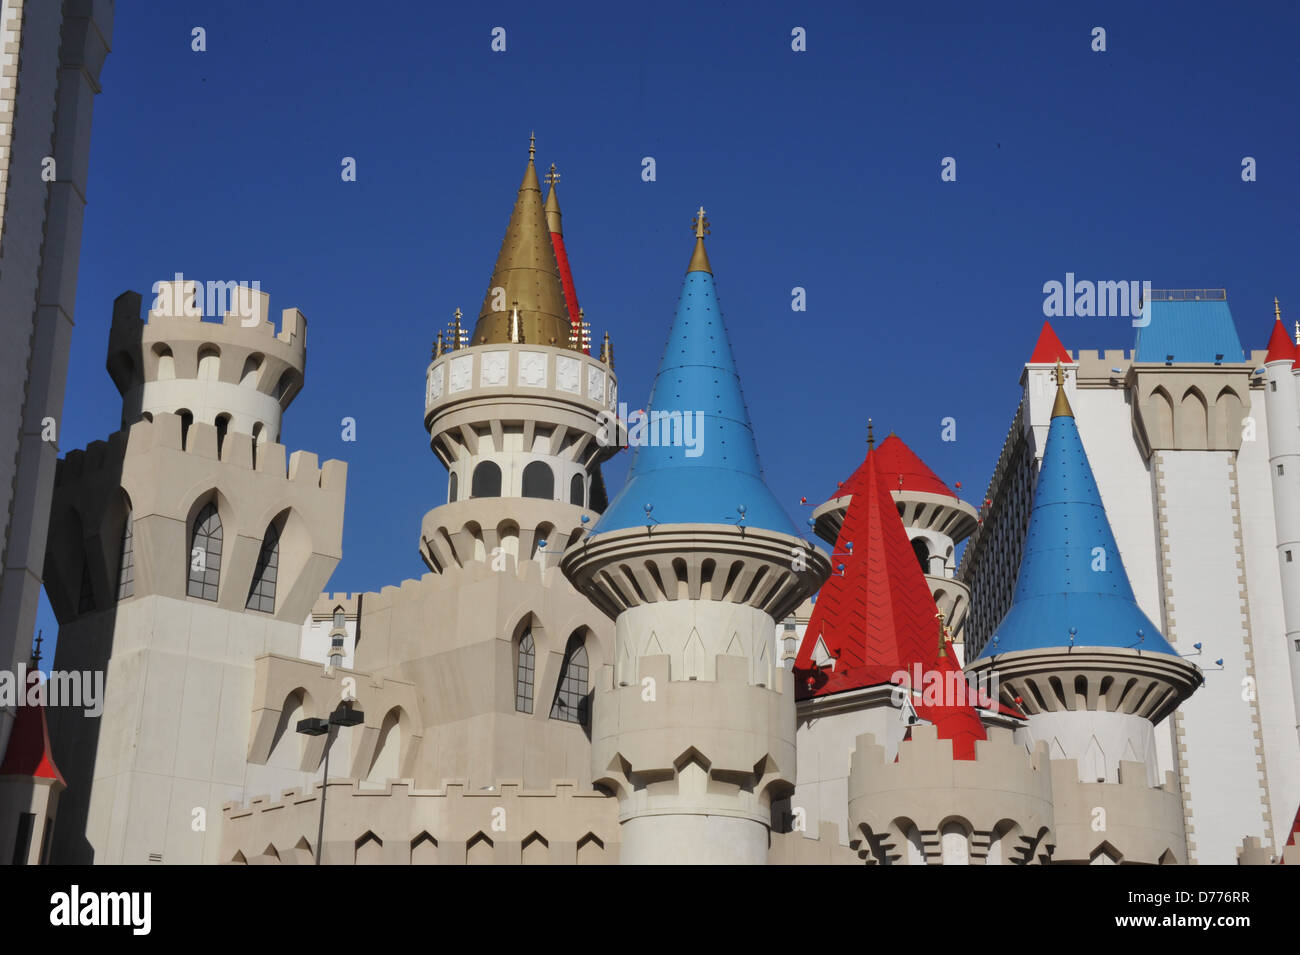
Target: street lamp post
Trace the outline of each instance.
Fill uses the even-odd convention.
[[[331,727],[355,726],[364,722],[364,713],[354,708],[354,701],[344,700],[334,712],[326,719],[316,717],[300,720],[296,726],[296,732],[309,736],[328,735]],[[325,747],[324,770],[320,795],[320,808],[315,859],[315,865],[321,865],[326,796],[328,785],[328,775],[330,748],[330,740],[326,739]]]

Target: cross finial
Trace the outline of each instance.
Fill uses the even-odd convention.
[[[868,418],[867,427],[868,432],[867,441],[869,450],[874,449],[874,435],[873,422],[871,418]]]
[[[693,224],[694,234],[698,239],[710,234],[710,224],[708,220],[703,206],[700,206],[696,216],[693,220]]]
[[[553,187],[559,182],[561,178],[560,174],[556,170],[556,165],[553,161],[550,165],[550,170],[543,180],[549,185]]]
[[[1065,383],[1065,372],[1061,362],[1058,358],[1055,365],[1054,374],[1055,381],[1058,387],[1063,387]]]
[[[38,630],[38,634],[35,640],[32,656],[32,661],[33,665],[39,664],[41,657],[41,646],[43,642],[43,631]]]
[[[535,159],[535,131],[530,132],[529,160],[531,164]]]

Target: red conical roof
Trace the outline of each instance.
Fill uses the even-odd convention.
[[[1297,361],[1297,349],[1282,323],[1280,319],[1276,319],[1268,345],[1266,363],[1282,360]]]
[[[799,698],[822,696],[888,683],[899,670],[912,676],[915,664],[926,674],[958,671],[953,650],[939,656],[937,608],[885,482],[874,463],[885,444],[868,454],[864,486],[854,494],[838,537],[832,561],[836,570],[819,592],[795,665]],[[974,740],[985,738],[982,722],[973,707],[940,704],[918,707],[918,715],[936,724],[941,738],[953,740],[955,758],[974,759]],[[817,667],[814,661],[819,640],[834,660],[834,666]]]
[[[0,776],[15,775],[55,780],[66,786],[65,782],[53,760],[44,708],[39,705],[22,705],[17,708],[16,718],[0,768]]]
[[[564,241],[555,182],[550,178],[556,174],[553,167],[549,177],[550,187],[545,207],[547,212],[548,225],[559,271],[563,293],[573,335],[581,342],[581,322],[578,299]],[[581,350],[590,355],[590,348],[588,344]]]
[[[1033,364],[1053,364],[1059,360],[1064,364],[1073,364],[1073,360],[1062,344],[1051,326],[1049,321],[1045,321],[1028,363]]]
[[[889,491],[906,490],[930,493],[956,498],[956,494],[896,435],[891,433],[881,444],[870,452],[856,471],[840,485],[835,496],[853,494],[866,486],[868,473],[874,470]]]

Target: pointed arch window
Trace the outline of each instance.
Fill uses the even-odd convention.
[[[533,711],[535,665],[535,645],[530,631],[526,630],[518,641],[516,676],[516,710],[530,715]]]
[[[453,471],[449,477],[449,484],[448,499],[449,503],[456,503],[458,495],[458,477],[457,473]]]
[[[267,529],[260,550],[252,583],[246,605],[247,609],[274,614],[279,552],[279,533],[273,523]]]
[[[582,636],[574,633],[567,644],[560,680],[549,717],[586,726],[588,713],[588,656]]]
[[[188,557],[189,565],[187,595],[211,601],[217,601],[222,549],[222,526],[216,506],[210,502],[200,512],[194,525]]]
[[[120,552],[117,600],[122,600],[133,596],[134,569],[133,562],[133,511],[128,507],[125,519]]]

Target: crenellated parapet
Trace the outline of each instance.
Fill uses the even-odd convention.
[[[526,789],[516,780],[501,780],[479,790],[462,781],[450,781],[440,788],[420,789],[407,780],[394,780],[378,787],[332,778],[327,787],[322,860],[324,864],[458,865],[471,864],[616,864],[619,860],[620,836],[616,801],[601,793],[581,788],[573,780],[556,780],[547,788]],[[284,790],[277,799],[254,798],[245,805],[230,802],[223,807],[221,859],[226,864],[312,864],[315,856],[324,787]]]
[[[260,441],[279,440],[282,414],[304,385],[306,354],[306,319],[296,307],[283,310],[279,329],[269,315],[269,295],[257,289],[224,282],[221,298],[229,297],[229,308],[220,322],[203,321],[197,281],[160,282],[149,314],[141,318],[141,294],[127,291],[115,299],[106,367],[123,397],[123,424],[133,423],[142,415],[186,412],[197,422],[205,422],[233,432],[253,435]]]
[[[46,563],[46,589],[60,622],[150,594],[200,601],[187,594],[192,535],[197,514],[208,504],[215,505],[223,532],[216,606],[244,612],[263,540],[274,523],[280,541],[274,618],[300,624],[308,615],[340,556],[347,464],[336,459],[320,464],[314,452],[290,452],[281,444],[258,444],[248,435],[228,434],[221,438],[213,425],[197,421],[186,427],[179,416],[162,412],[58,461]],[[129,517],[132,566],[130,593],[124,593],[123,551]]]
[[[859,839],[859,855],[869,864],[1038,864],[1050,860],[1054,843],[1053,776],[1045,743],[1030,752],[1014,741],[1010,729],[988,727],[988,739],[975,742],[975,759],[954,759],[952,740],[941,740],[934,724],[917,724],[911,728],[911,737],[899,745],[896,760],[887,758],[885,749],[870,733],[858,737],[852,756],[848,787],[848,804],[851,839]]]
[[[793,675],[778,669],[773,686],[754,681],[750,661],[742,655],[717,655],[707,677],[700,679],[676,669],[668,656],[641,656],[634,681],[617,679],[613,667],[605,667],[599,675],[594,702],[592,754],[595,780],[618,795],[622,820],[664,813],[743,818],[766,827],[771,823],[772,803],[790,794],[795,780],[795,743]]]

